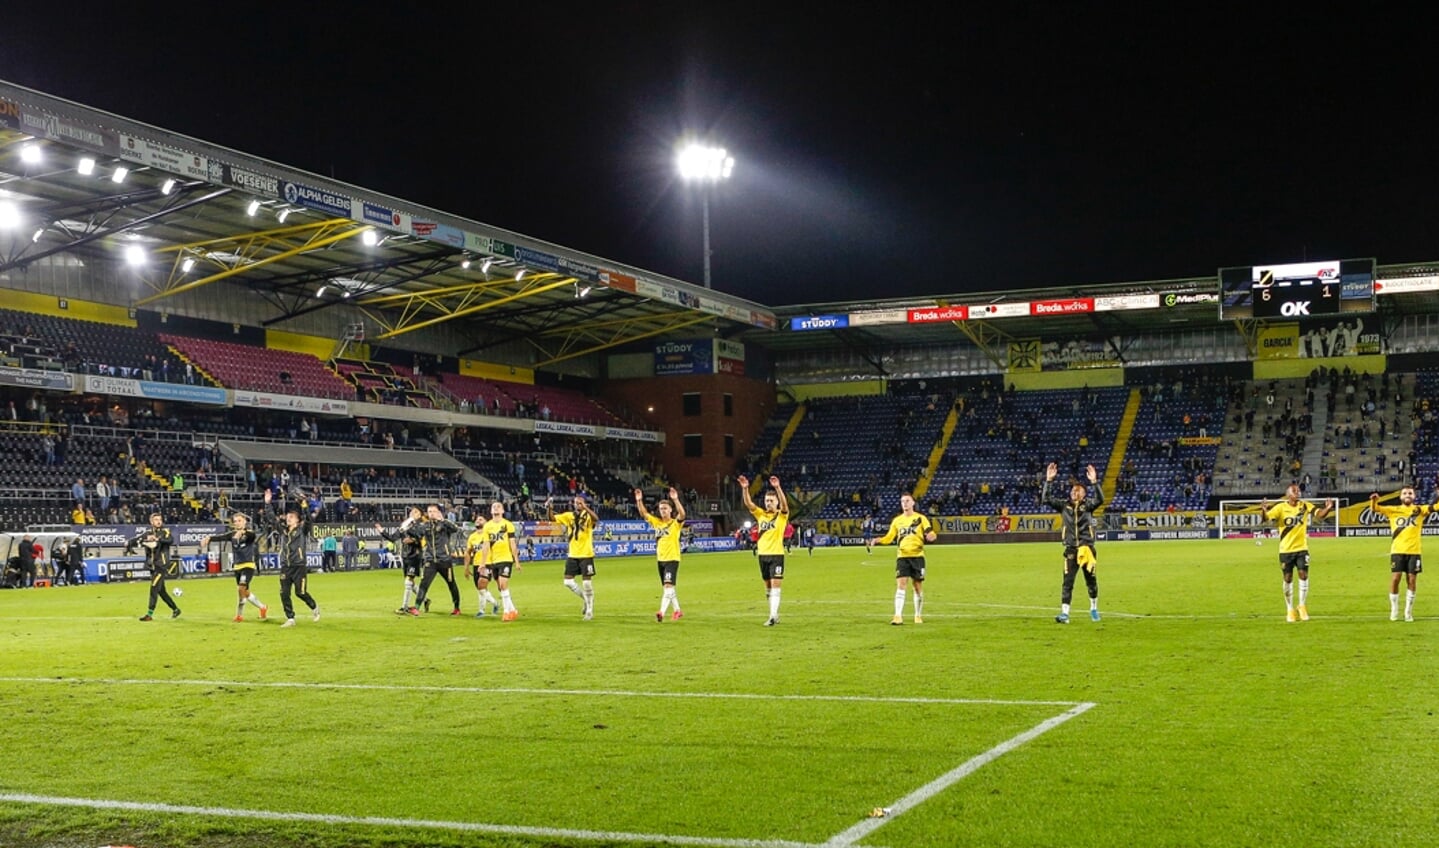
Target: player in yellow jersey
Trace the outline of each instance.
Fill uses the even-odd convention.
[[[769,478],[771,489],[764,494],[765,509],[760,509],[755,505],[749,492],[749,479],[742,475],[737,478],[740,487],[743,503],[755,518],[758,536],[757,551],[761,577],[765,585],[770,614],[765,626],[773,626],[778,623],[785,554],[784,537],[789,511],[787,501],[776,475]]]
[[[1265,518],[1275,522],[1280,532],[1279,555],[1284,581],[1283,588],[1286,606],[1286,621],[1308,621],[1307,603],[1309,562],[1307,527],[1310,520],[1323,520],[1333,511],[1333,499],[1326,500],[1325,506],[1316,508],[1312,503],[1300,500],[1300,486],[1292,483],[1286,490],[1285,499],[1271,506],[1267,498],[1262,501],[1260,508]],[[1299,582],[1298,604],[1294,604],[1293,581],[1296,570]]]
[[[1418,575],[1422,570],[1421,548],[1422,530],[1426,518],[1439,509],[1439,503],[1428,505],[1417,504],[1416,490],[1407,485],[1400,491],[1400,505],[1393,507],[1380,505],[1377,492],[1370,495],[1370,509],[1388,518],[1392,537],[1391,548],[1390,621],[1399,620],[1398,592],[1401,575],[1407,575],[1407,593],[1403,621],[1412,622]]]
[[[583,600],[582,619],[587,621],[593,619],[594,605],[593,579],[595,572],[593,542],[593,533],[599,522],[599,516],[588,504],[583,495],[574,495],[572,511],[557,514],[553,513],[553,497],[546,500],[547,517],[565,528],[568,545],[564,576],[564,586]],[[582,577],[582,585],[577,584],[576,577]]]
[[[672,487],[668,490],[668,499],[660,499],[657,504],[658,518],[646,509],[642,489],[635,489],[635,502],[638,513],[654,530],[656,537],[656,550],[659,576],[662,583],[662,598],[660,608],[656,613],[656,622],[663,622],[668,607],[673,605],[673,620],[678,620],[684,616],[675,589],[681,557],[680,539],[686,514],[676,489]]]
[[[876,544],[883,545],[898,541],[898,553],[895,573],[896,587],[892,625],[901,625],[903,621],[903,609],[908,582],[912,581],[914,588],[913,608],[915,625],[923,622],[923,586],[926,564],[924,553],[924,542],[935,542],[937,537],[928,518],[915,511],[915,501],[911,494],[905,492],[900,499],[902,512],[892,520],[890,527],[886,534],[877,540]]]
[[[492,613],[499,613],[503,604],[504,615],[502,620],[511,621],[517,618],[518,614],[509,592],[509,581],[518,563],[518,545],[514,524],[504,517],[505,506],[499,501],[492,503],[490,510],[491,518],[485,522],[467,538],[468,574],[473,577],[478,595],[479,609],[475,617],[484,617],[487,604]],[[498,601],[490,591],[488,586],[493,579],[501,593]]]

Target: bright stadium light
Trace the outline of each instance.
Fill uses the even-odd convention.
[[[283,207],[277,214],[277,219],[279,223],[284,224],[293,210],[289,207]]]
[[[683,180],[700,184],[703,204],[703,280],[706,288],[712,288],[710,232],[710,194],[715,184],[730,177],[736,162],[726,149],[691,143],[680,150],[677,160],[679,174]]]
[[[136,267],[144,264],[146,260],[145,250],[138,245],[130,245],[125,250],[125,259],[128,264]]]
[[[260,208],[261,204],[259,200],[251,200],[247,206],[246,213],[248,216],[253,217],[257,214]]]
[[[4,201],[0,203],[0,229],[14,229],[21,225],[21,216],[18,205],[10,201]]]
[[[26,164],[39,164],[43,159],[43,149],[37,144],[32,143],[24,146],[21,150],[21,160]]]
[[[170,195],[174,190],[177,184],[176,180],[172,178],[166,179],[161,188],[162,195]]]
[[[81,175],[88,176],[94,173],[96,165],[96,160],[91,157],[82,157],[77,166],[77,172]]]
[[[379,241],[379,237],[377,233],[374,229],[368,229],[363,232],[361,237],[364,245],[368,247],[373,247],[377,245]]]
[[[491,258],[486,258],[483,262],[481,266],[481,274],[487,274],[491,266],[492,262]]]
[[[195,261],[193,257],[188,257],[183,260],[181,267],[182,273],[189,273],[195,267]]]
[[[112,173],[111,178],[112,182],[119,184],[124,182],[124,180],[128,177],[129,169],[124,166],[117,166]]]

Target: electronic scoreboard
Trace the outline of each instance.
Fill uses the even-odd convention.
[[[1306,318],[1335,315],[1344,312],[1372,312],[1375,307],[1375,259],[1362,259],[1263,265],[1220,269],[1220,320],[1251,318],[1301,320]]]

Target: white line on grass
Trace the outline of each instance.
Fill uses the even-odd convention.
[[[218,687],[361,691],[568,696],[646,697],[684,699],[827,702],[956,705],[1031,706],[1081,706],[1083,702],[1048,700],[979,699],[783,694],[676,692],[618,690],[458,687],[422,685],[364,684],[314,682],[262,682],[194,679],[139,679],[48,677],[0,677],[0,683]]]
[[[847,848],[866,837],[889,821],[931,798],[999,757],[1096,706],[1093,702],[1078,703],[1072,708],[1029,729],[972,758],[956,768],[892,803],[889,807],[885,817],[869,818],[830,838],[824,845],[828,848]]]
[[[272,811],[46,796],[17,793],[0,793],[0,802],[17,803],[168,814],[206,815],[228,818],[384,827],[436,829],[544,838],[608,842],[640,842],[723,848],[823,848],[817,844],[782,840],[740,839],[534,827],[466,822]]]

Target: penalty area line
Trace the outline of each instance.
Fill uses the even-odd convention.
[[[1070,709],[1027,730],[974,757],[952,770],[895,801],[887,809],[886,816],[866,819],[832,837],[824,843],[825,848],[848,848],[875,831],[891,820],[928,800],[996,759],[1096,706],[1092,701],[1075,705]]]
[[[710,848],[822,848],[819,844],[794,841],[709,837],[536,827],[453,821],[272,811],[48,796],[19,793],[0,793],[0,802],[165,814],[195,815],[254,820],[439,830],[557,839],[604,842],[630,842],[663,843]]]

